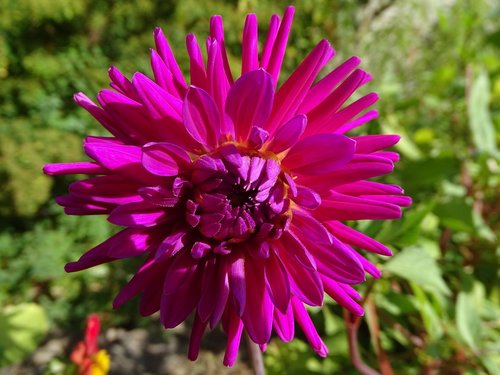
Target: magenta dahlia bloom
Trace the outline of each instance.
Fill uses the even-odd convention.
[[[140,313],[146,317],[160,310],[161,323],[167,328],[175,327],[193,313],[194,320],[189,348],[189,359],[196,359],[204,330],[221,324],[228,338],[224,364],[234,364],[243,330],[264,350],[273,330],[281,340],[291,341],[296,321],[317,354],[327,356],[327,349],[317,332],[304,305],[321,306],[325,292],[351,313],[363,315],[363,308],[355,302],[361,297],[352,286],[364,281],[366,273],[378,278],[381,272],[361,255],[360,249],[387,256],[392,254],[386,246],[344,224],[345,220],[383,220],[400,218],[401,207],[411,204],[400,187],[368,180],[392,171],[399,154],[384,150],[399,141],[398,135],[349,136],[344,134],[378,116],[375,110],[364,111],[378,100],[377,94],[371,93],[347,105],[346,101],[355,90],[370,80],[370,75],[357,67],[361,60],[353,56],[315,83],[318,73],[336,54],[326,39],[320,42],[281,86],[276,87],[295,9],[288,6],[282,19],[272,16],[263,48],[259,54],[257,20],[254,14],[247,15],[243,33],[241,76],[236,79],[228,64],[221,16],[212,16],[209,36],[206,41],[207,61],[203,60],[200,47],[193,34],[188,35],[186,41],[190,62],[190,85],[186,83],[162,30],[158,28],[153,32],[157,50],[152,50],[151,61],[154,80],[138,72],[129,80],[113,67],[109,70],[112,90],[103,90],[97,96],[99,107],[82,93],[75,94],[75,101],[92,115],[111,133],[110,137],[86,137],[83,148],[92,161],[46,165],[44,170],[48,175],[87,174],[95,176],[70,184],[69,195],[56,198],[67,214],[78,215],[106,214],[110,222],[126,228],[65,267],[70,273],[115,260],[143,255],[146,261],[116,298],[112,306],[117,308],[135,296],[141,294]]]

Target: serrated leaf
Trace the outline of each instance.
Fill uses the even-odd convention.
[[[35,350],[38,344],[48,332],[48,320],[42,307],[34,303],[24,303],[19,305],[7,306],[0,313],[0,366],[16,363]]]
[[[392,273],[407,280],[415,283],[427,291],[434,292],[445,295],[449,295],[450,291],[448,287],[441,276],[441,272],[435,259],[424,249],[418,246],[413,246],[405,249],[401,252],[393,257],[390,261],[385,264],[384,270]]]

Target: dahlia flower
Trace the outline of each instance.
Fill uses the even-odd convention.
[[[185,80],[161,28],[154,30],[156,49],[151,51],[151,63],[154,79],[136,72],[130,81],[115,66],[109,69],[112,90],[104,89],[97,95],[98,105],[82,93],[75,94],[75,102],[84,108],[112,134],[108,137],[86,137],[83,150],[93,161],[45,165],[45,173],[51,175],[76,174],[96,175],[70,184],[69,194],[56,199],[67,214],[78,215],[105,214],[111,223],[126,228],[83,255],[78,261],[67,264],[66,271],[72,272],[124,258],[144,256],[145,262],[113,301],[115,309],[140,294],[140,313],[146,317],[158,311],[164,328],[176,327],[192,313],[194,317],[188,353],[190,360],[197,357],[203,332],[220,324],[228,337],[224,365],[234,364],[243,331],[264,350],[273,332],[284,342],[292,341],[296,321],[317,355],[326,356],[328,351],[316,330],[305,306],[321,306],[325,293],[354,314],[363,315],[363,308],[355,301],[361,297],[352,286],[364,281],[366,272],[377,279],[381,272],[361,254],[360,249],[386,256],[392,255],[387,247],[342,222],[349,220],[383,220],[400,218],[401,207],[411,204],[400,187],[368,180],[392,171],[399,154],[384,150],[399,141],[398,135],[350,136],[346,133],[375,118],[377,110],[364,111],[378,100],[377,94],[371,93],[346,104],[352,93],[371,79],[369,74],[357,68],[361,59],[352,57],[315,82],[322,68],[334,57],[335,51],[326,40],[320,41],[281,86],[277,84],[295,9],[289,6],[282,17],[272,16],[263,48],[259,51],[257,18],[254,14],[247,15],[242,38],[242,65],[240,78],[231,71],[225,48],[223,25],[220,15],[210,19],[210,34],[206,41],[207,61],[203,60],[201,49],[194,35],[187,35],[186,42],[190,63],[190,85]]]

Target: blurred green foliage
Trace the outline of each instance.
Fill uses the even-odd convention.
[[[498,181],[500,174],[498,143],[500,135],[500,5],[493,0],[310,0],[299,4],[282,77],[291,71],[320,38],[328,37],[338,52],[332,67],[354,53],[364,59],[363,67],[375,77],[366,90],[378,91],[380,118],[360,131],[370,133],[384,132],[404,135],[397,149],[403,155],[395,173],[383,180],[401,184],[415,201],[401,222],[362,222],[358,227],[396,250],[393,259],[370,258],[385,270],[383,279],[359,287],[360,293],[369,292],[367,304],[373,304],[359,330],[359,349],[366,363],[377,369],[384,352],[396,373],[500,374],[499,216],[500,210]],[[202,40],[208,29],[209,14],[223,14],[231,65],[238,71],[242,25],[246,12],[257,12],[264,33],[270,14],[282,11],[287,1],[256,0],[196,1],[161,0],[121,1],[87,0],[0,0],[0,274],[0,317],[0,325],[34,314],[41,321],[47,318],[54,328],[82,327],[86,314],[95,310],[104,313],[106,325],[150,324],[138,317],[133,303],[111,314],[110,302],[136,266],[130,262],[104,266],[74,275],[64,274],[63,265],[113,233],[102,217],[66,217],[51,200],[54,195],[64,194],[69,178],[50,179],[40,174],[44,163],[82,159],[81,138],[88,134],[104,134],[92,118],[71,102],[73,93],[82,90],[92,97],[107,84],[106,69],[113,64],[129,75],[137,70],[149,73],[148,48],[152,47],[152,27],[163,26],[184,70],[188,68],[183,39],[186,32],[195,32]],[[350,361],[342,312],[332,300],[314,318],[332,353],[327,359],[318,359],[298,337],[292,344],[271,343],[264,361],[270,374],[356,374]],[[18,361],[33,349],[46,332],[41,323],[18,332],[24,344],[0,356],[0,365]],[[0,349],[9,336],[0,334]]]

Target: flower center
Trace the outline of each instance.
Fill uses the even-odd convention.
[[[193,187],[193,197],[186,202],[186,221],[206,239],[215,240],[222,245],[249,240],[263,241],[267,238],[279,238],[289,222],[289,201],[286,187],[281,178],[281,170],[279,162],[271,158],[265,158],[261,155],[241,149],[233,144],[225,144],[209,155],[204,155],[193,162],[193,169],[191,175],[191,183]]]
[[[257,189],[245,190],[240,184],[234,184],[232,192],[228,194],[228,199],[232,207],[239,206],[243,206],[248,207],[250,210],[255,203],[255,196],[257,192]]]

